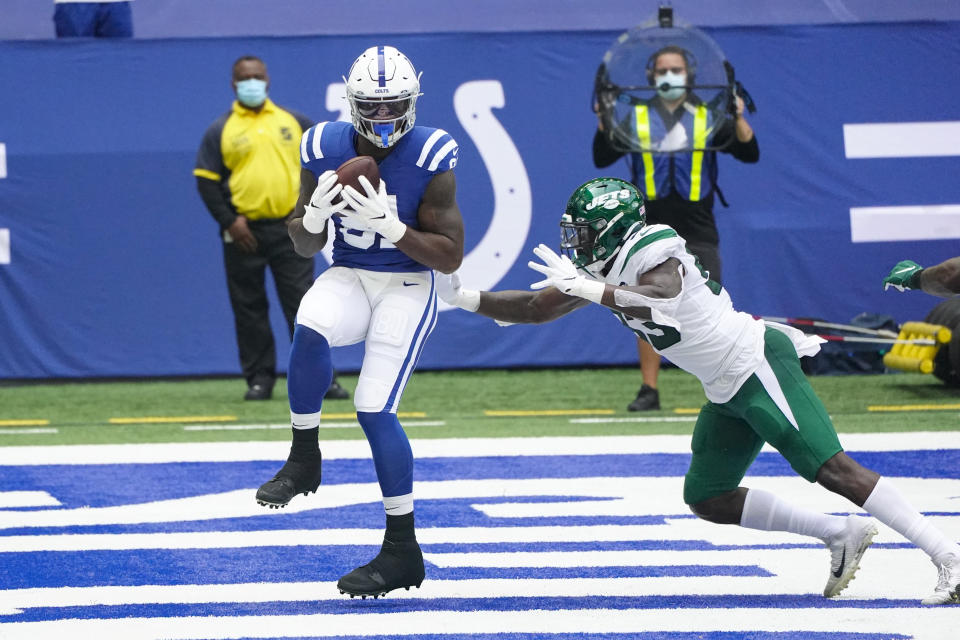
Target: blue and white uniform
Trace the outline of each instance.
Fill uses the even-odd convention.
[[[415,261],[374,232],[346,229],[334,215],[335,233],[332,266],[319,276],[301,302],[296,321],[324,336],[331,347],[349,345],[365,340],[365,355],[354,399],[358,412],[396,412],[400,397],[428,336],[436,324],[437,310],[433,273],[430,268]],[[418,228],[417,214],[423,194],[433,177],[456,166],[458,147],[453,138],[443,130],[416,126],[397,142],[392,151],[379,165],[381,178],[386,184],[391,202],[401,221],[414,229]],[[321,122],[305,132],[301,141],[301,164],[318,176],[356,156],[354,127],[345,122]],[[294,424],[319,423],[318,411],[313,415],[294,414]]]
[[[418,228],[417,214],[424,191],[434,176],[453,168],[457,163],[458,146],[454,139],[441,129],[416,126],[398,141],[390,154],[378,164],[381,177],[385,182],[391,197],[391,203],[402,222],[414,229]],[[339,216],[334,216],[336,231],[333,247],[333,265],[377,271],[404,272],[429,271],[428,267],[414,261],[377,234],[342,228]],[[334,170],[356,155],[354,140],[357,134],[353,126],[344,122],[322,122],[306,131],[301,140],[301,165],[317,176],[328,170]]]
[[[323,394],[333,374],[329,348],[364,342],[365,351],[354,399],[358,420],[370,444],[387,514],[400,516],[413,511],[413,458],[411,448],[396,414],[402,394],[437,319],[437,302],[432,269],[415,261],[375,232],[347,229],[336,215],[332,265],[319,276],[300,302],[287,380],[293,429],[311,429],[319,425]],[[395,144],[391,153],[379,163],[380,179],[386,184],[391,206],[402,222],[414,229],[418,229],[418,211],[425,191],[432,178],[456,166],[458,146],[444,130],[415,126]],[[317,176],[355,157],[356,128],[344,122],[323,122],[306,131],[301,139],[301,164]]]

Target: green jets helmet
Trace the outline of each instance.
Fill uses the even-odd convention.
[[[645,209],[643,197],[634,185],[618,178],[597,178],[589,181],[578,187],[570,197],[561,221],[561,249],[579,269],[583,269],[595,277],[603,277],[629,230],[637,224],[645,225]]]

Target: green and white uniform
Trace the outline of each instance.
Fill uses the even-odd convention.
[[[719,284],[710,281],[675,230],[665,225],[636,226],[628,232],[604,281],[617,286],[636,286],[639,276],[674,257],[682,263],[682,289],[675,298],[663,299],[618,292],[615,298],[619,306],[650,306],[653,319],[644,321],[615,312],[622,322],[676,365],[700,379],[708,400],[699,415],[692,442],[693,458],[685,481],[685,501],[691,505],[736,488],[765,441],[779,450],[801,476],[812,482],[821,465],[842,449],[831,421],[800,368],[798,356],[818,353],[822,340],[787,326],[763,322],[734,309],[729,295]]]

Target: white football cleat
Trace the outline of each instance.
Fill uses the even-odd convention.
[[[929,596],[921,601],[922,604],[927,605],[955,604],[960,603],[960,557],[956,556],[950,556],[946,561],[939,566],[939,579],[933,595]]]
[[[824,597],[834,597],[842,591],[854,577],[862,557],[866,550],[871,544],[874,537],[878,533],[878,529],[872,520],[859,516],[851,515],[846,518],[844,530],[834,538],[828,541],[826,545],[831,553],[831,560],[830,573],[823,593]]]

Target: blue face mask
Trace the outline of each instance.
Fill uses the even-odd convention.
[[[237,97],[240,103],[248,107],[255,108],[261,106],[267,98],[267,81],[254,78],[240,81],[236,83],[236,91]]]

